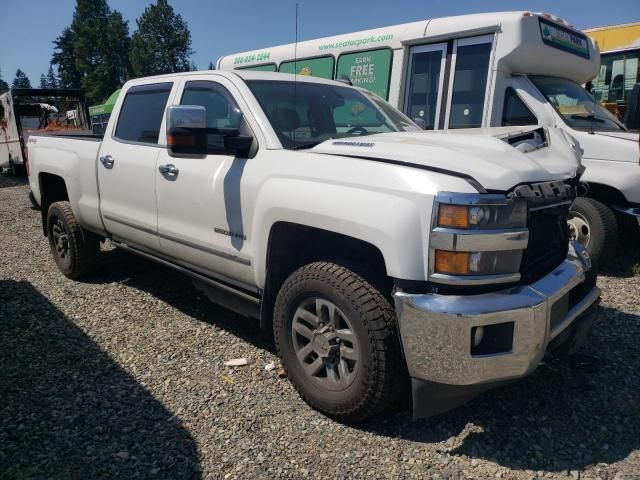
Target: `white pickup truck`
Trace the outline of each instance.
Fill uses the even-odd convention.
[[[559,130],[535,126],[500,130],[497,137],[459,134],[425,134],[404,115],[372,93],[329,80],[263,72],[206,72],[144,78],[126,82],[102,139],[87,137],[32,136],[29,140],[30,185],[42,210],[43,229],[58,267],[68,278],[78,278],[96,266],[100,239],[109,238],[114,245],[185,273],[213,300],[273,328],[277,351],[294,385],[309,405],[337,419],[355,421],[374,415],[392,402],[411,378],[415,417],[434,414],[458,405],[486,389],[528,375],[552,348],[571,352],[581,345],[592,326],[600,293],[587,254],[568,237],[567,216],[581,172],[578,154]]]

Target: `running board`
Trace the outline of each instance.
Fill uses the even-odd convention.
[[[206,296],[209,300],[241,315],[258,319],[260,318],[260,309],[261,299],[227,284],[164,259],[112,239],[111,242],[119,248],[131,253],[173,269],[190,277],[194,280],[194,286]]]

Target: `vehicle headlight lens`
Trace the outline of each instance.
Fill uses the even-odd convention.
[[[465,205],[439,204],[437,225],[440,227],[465,229],[470,228],[485,228],[489,229],[508,228],[517,228],[526,226],[527,207],[525,201],[515,201],[507,204],[491,205]]]
[[[527,217],[528,211],[527,200],[522,198],[508,198],[504,195],[496,194],[451,194],[444,192],[436,197],[435,216],[432,226],[430,241],[431,258],[430,277],[433,282],[464,285],[487,283],[504,283],[516,281],[520,278],[520,266],[528,241]]]

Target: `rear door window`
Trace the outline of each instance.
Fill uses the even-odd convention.
[[[123,141],[147,144],[157,144],[167,101],[173,84],[169,82],[136,86],[128,90],[120,111],[114,137]]]

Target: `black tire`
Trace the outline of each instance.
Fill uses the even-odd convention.
[[[570,209],[569,222],[572,234],[586,249],[599,266],[605,266],[608,261],[612,259],[616,252],[618,241],[618,226],[614,212],[604,204],[594,199],[586,197],[578,197],[573,203]],[[578,227],[581,232],[575,232]]]
[[[302,398],[312,407],[329,416],[345,422],[361,421],[384,409],[403,391],[408,379],[397,333],[395,313],[385,296],[359,275],[342,266],[327,262],[318,262],[301,267],[287,278],[277,296],[274,314],[274,333],[276,348],[291,381]],[[351,366],[348,385],[336,390],[325,387],[329,383],[329,366],[333,364],[333,372],[339,372],[342,381],[342,372],[328,356],[321,362],[326,371],[325,380],[320,376],[314,376],[305,371],[304,363],[298,359],[295,346],[294,321],[298,321],[297,311],[309,302],[317,301],[333,303],[339,313],[336,317],[348,322],[349,330],[338,329],[339,332],[350,331],[355,342],[351,343],[347,340],[338,345],[338,351],[346,350],[357,353],[357,359]],[[314,364],[320,356],[315,350],[310,353]],[[317,337],[320,329],[315,329],[313,339]],[[342,362],[343,358],[341,352],[337,361]],[[322,314],[316,310],[318,320]]]
[[[51,251],[58,269],[67,277],[71,279],[77,279],[95,270],[100,249],[98,237],[90,232],[83,230],[75,217],[68,201],[60,201],[49,206],[47,218],[47,231]]]

